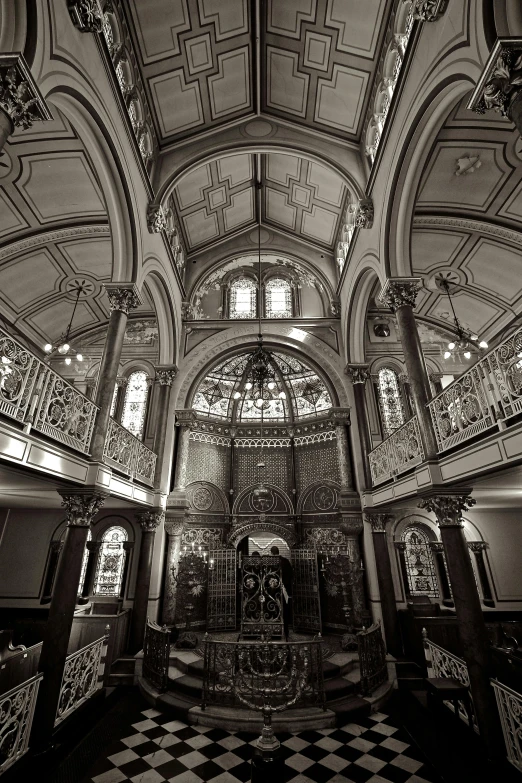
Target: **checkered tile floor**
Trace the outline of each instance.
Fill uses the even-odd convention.
[[[229,733],[219,729],[187,725],[153,709],[148,709],[135,715],[126,735],[108,748],[104,758],[95,763],[86,780],[95,783],[117,783],[130,780],[134,783],[202,783],[248,783],[251,773],[250,763],[256,738],[253,734]],[[280,779],[282,783],[410,783],[439,782],[438,776],[424,762],[420,753],[408,743],[408,738],[395,720],[381,713],[376,713],[357,724],[348,724],[342,728],[303,732],[297,735],[279,734],[285,765],[285,773]]]

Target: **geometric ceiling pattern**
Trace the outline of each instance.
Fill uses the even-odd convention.
[[[261,223],[329,250],[333,250],[349,191],[342,179],[333,171],[319,164],[296,156],[283,154],[261,155],[262,188]],[[174,188],[174,200],[188,252],[201,249],[238,231],[247,230],[257,224],[254,172],[254,156],[245,153],[221,158],[211,163],[202,165],[183,178]]]
[[[522,309],[522,277],[520,273],[522,246],[522,141],[510,122],[492,113],[487,118],[466,110],[467,96],[453,109],[435,141],[418,191],[412,234],[412,255],[413,273],[423,278],[425,286],[419,295],[416,311],[436,324],[453,323],[448,297],[436,287],[434,278],[441,271],[459,285],[453,297],[458,318],[470,329],[486,337],[499,333],[508,326]]]

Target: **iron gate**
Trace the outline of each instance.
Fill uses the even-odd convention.
[[[277,556],[264,556],[262,557],[247,557],[242,559],[241,592],[242,600],[241,631],[244,636],[283,636],[283,603],[281,569],[281,559]]]
[[[307,632],[321,632],[321,618],[317,554],[315,550],[297,549],[291,551],[293,574],[293,590],[292,594],[293,614],[293,629]]]
[[[236,626],[236,549],[218,549],[209,551],[209,563],[213,561],[208,571],[207,620],[207,630],[235,630]]]

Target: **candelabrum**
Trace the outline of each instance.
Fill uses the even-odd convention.
[[[357,650],[357,643],[350,600],[351,596],[351,590],[357,579],[356,566],[351,562],[346,554],[341,554],[339,548],[332,553],[326,553],[322,554],[321,573],[326,583],[326,591],[329,596],[335,596],[340,591],[343,601],[342,609],[348,630],[343,636],[341,644],[342,650]]]
[[[178,567],[172,567],[172,573],[178,596],[187,599],[184,605],[185,615],[185,629],[179,636],[174,647],[184,649],[193,649],[197,646],[198,638],[196,634],[190,631],[190,623],[195,606],[191,599],[195,599],[202,595],[206,588],[209,570],[213,570],[214,560],[208,558],[208,553],[200,546],[196,549],[194,543],[189,546],[184,546],[181,552]]]

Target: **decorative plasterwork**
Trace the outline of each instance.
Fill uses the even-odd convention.
[[[49,243],[55,243],[64,240],[86,236],[99,236],[110,237],[110,229],[108,225],[87,225],[73,228],[63,229],[39,233],[39,234],[10,244],[6,247],[0,249],[0,261],[19,254],[27,250]]]
[[[157,366],[155,369],[156,377],[157,382],[158,380],[159,385],[171,387],[177,375],[178,371],[178,367],[173,365],[171,366]]]
[[[141,298],[134,284],[128,286],[117,284],[106,284],[105,288],[109,299],[110,311],[120,311],[128,315],[130,311],[139,307],[142,303]]]
[[[347,364],[345,368],[345,372],[351,379],[353,384],[362,384],[364,385],[370,376],[369,369],[368,365],[360,364]]]
[[[413,0],[413,17],[418,20],[425,22],[433,22],[438,20],[443,14],[446,9],[449,0]]]
[[[195,412],[191,409],[181,409],[175,411],[176,417],[176,426],[192,429],[196,421],[196,416]]]
[[[0,107],[9,117],[13,125],[27,130],[36,121],[52,120],[52,116],[31,74],[28,66],[22,54],[0,54]]]
[[[67,4],[70,16],[73,23],[81,32],[88,33],[100,33],[102,29],[103,12],[99,0],[68,0]]]
[[[167,228],[167,217],[164,208],[160,205],[149,205],[147,208],[147,226],[150,233],[159,233]]]
[[[492,109],[511,119],[510,110],[514,100],[520,93],[522,77],[522,38],[498,38],[490,54],[478,83],[466,107],[480,114],[484,114],[488,109]]]
[[[460,176],[463,174],[471,174],[473,173],[482,166],[479,155],[467,155],[457,159],[456,164],[455,176]]]
[[[374,211],[373,201],[369,198],[364,198],[359,201],[355,214],[355,218],[354,220],[356,228],[368,229],[373,227]]]
[[[509,229],[484,221],[456,218],[449,216],[428,216],[421,215],[413,217],[413,227],[436,226],[443,228],[459,228],[475,232],[479,232],[485,235],[505,240],[511,243],[522,246],[522,231],[516,231]]]
[[[408,306],[415,307],[417,295],[418,291],[422,284],[421,278],[389,278],[386,282],[379,296],[379,300],[385,305],[394,311],[404,306]]]
[[[474,553],[478,553],[486,551],[489,547],[488,543],[484,541],[468,541],[468,549]]]
[[[154,532],[165,519],[165,512],[161,510],[162,511],[148,511],[137,513],[136,518],[143,532]]]
[[[105,493],[97,492],[62,492],[62,505],[66,510],[67,525],[70,527],[89,527],[96,515],[103,505],[106,497]]]
[[[366,521],[370,523],[371,527],[372,533],[386,533],[386,524],[394,519],[389,513],[368,513],[364,515]]]
[[[463,527],[462,513],[472,508],[476,504],[476,500],[467,494],[456,495],[446,494],[440,494],[423,500],[419,503],[419,507],[435,514],[439,527]]]
[[[287,543],[289,547],[293,547],[297,541],[296,535],[292,530],[266,518],[260,519],[266,515],[262,514],[258,519],[238,520],[237,526],[234,527],[227,540],[227,544],[234,547],[247,535],[257,532],[261,529],[280,537]]]

